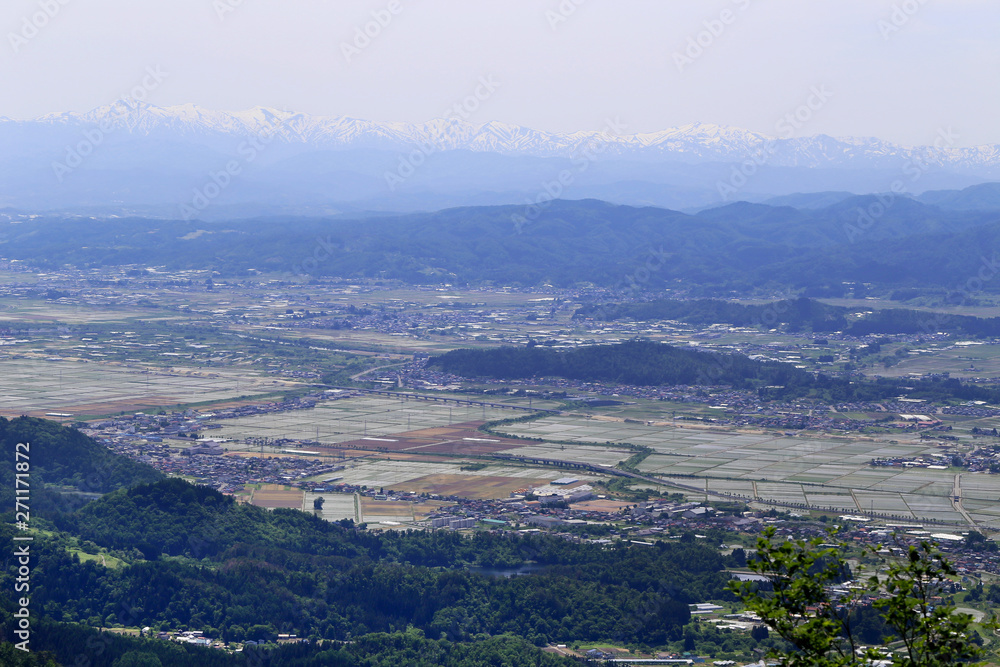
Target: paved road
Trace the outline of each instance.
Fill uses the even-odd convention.
[[[963,507],[961,503],[961,474],[957,473],[954,476],[954,482],[953,493],[951,499],[952,504],[955,510],[962,514],[962,515],[971,526],[978,528],[976,523]]]

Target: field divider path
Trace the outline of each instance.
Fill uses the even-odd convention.
[[[409,362],[403,361],[379,366],[362,371],[361,372],[351,376],[351,381],[361,381],[362,376],[387,368],[402,366]]]
[[[978,526],[974,519],[969,515],[962,505],[961,498],[961,473],[955,473],[954,480],[953,494],[951,497],[951,501],[954,509],[960,513],[973,528],[978,528]]]
[[[455,442],[454,440],[443,440],[441,441],[426,443],[404,448],[398,451],[408,452],[425,448],[432,447],[449,444]]]
[[[864,510],[855,492],[855,488],[850,488],[849,491],[852,499],[858,511],[863,512]]]

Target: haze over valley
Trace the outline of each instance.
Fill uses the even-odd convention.
[[[1000,147],[995,3],[840,2],[777,6],[745,0],[462,4],[398,0],[311,4],[184,0],[166,4],[16,0],[4,7],[0,113],[0,488],[7,559],[0,571],[0,665],[41,667],[560,666],[591,664],[999,664],[1000,548]]]

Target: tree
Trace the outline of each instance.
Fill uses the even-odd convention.
[[[730,587],[770,629],[794,647],[791,652],[774,655],[787,667],[833,667],[869,664],[876,660],[888,660],[901,667],[937,667],[975,660],[982,652],[972,640],[972,618],[935,599],[956,573],[953,567],[933,545],[925,542],[908,548],[901,558],[887,559],[875,548],[868,548],[869,553],[882,561],[883,569],[834,592],[835,584],[844,583],[847,564],[843,556],[846,544],[823,548],[824,539],[788,540],[779,545],[774,542],[774,528],[769,528],[758,541],[758,553],[748,564],[751,570],[767,577],[769,586],[753,582],[731,582]],[[903,645],[890,656],[874,648],[859,648],[859,630],[851,620],[872,614],[859,614],[866,606],[874,610],[893,640]],[[985,625],[994,629],[997,623],[991,618]]]
[[[157,656],[151,653],[146,653],[138,651],[129,651],[114,661],[113,667],[161,667],[162,663]]]
[[[313,502],[314,510],[322,510],[323,505],[326,500],[321,496],[316,498]]]

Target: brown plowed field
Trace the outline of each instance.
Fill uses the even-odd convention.
[[[396,486],[416,492],[424,492],[446,496],[457,496],[473,499],[497,499],[509,497],[511,492],[529,485],[539,485],[542,480],[513,477],[489,476],[477,476],[442,474],[436,474],[418,478]]]
[[[285,490],[283,486],[268,484],[254,491],[251,503],[254,505],[267,508],[288,508],[301,509],[303,501],[303,490],[297,489]]]
[[[475,421],[459,423],[449,426],[420,429],[392,435],[358,439],[340,443],[341,448],[352,448],[366,450],[379,450],[393,452],[403,452],[468,455],[488,454],[534,443],[525,440],[501,438],[482,433],[476,429],[484,422]]]

